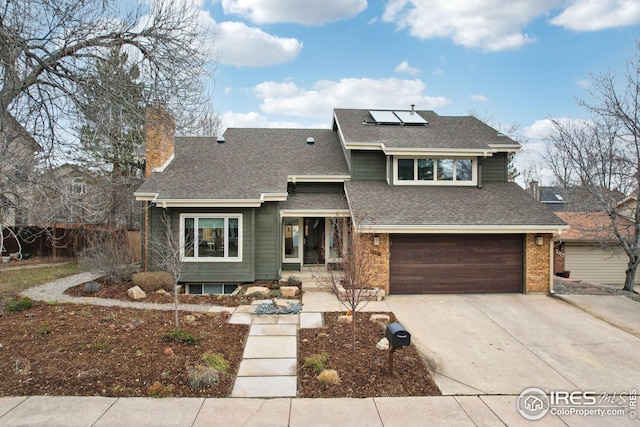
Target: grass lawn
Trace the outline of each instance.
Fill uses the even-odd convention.
[[[0,270],[0,300],[8,296],[13,296],[31,287],[46,283],[57,279],[63,277],[75,274],[81,272],[77,262],[70,262],[65,264],[38,268],[32,268],[20,270],[14,270],[4,271]]]

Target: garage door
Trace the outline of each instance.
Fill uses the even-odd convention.
[[[458,293],[490,293],[522,292],[523,284],[523,244],[522,235],[412,235],[396,234],[391,236],[390,261],[390,294]]]

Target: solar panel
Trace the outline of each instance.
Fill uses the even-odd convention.
[[[389,111],[369,111],[375,122],[379,124],[401,124],[402,122],[393,112]]]
[[[427,124],[428,122],[416,112],[412,113],[408,111],[394,111],[394,114],[405,124],[411,124],[416,125],[423,124]]]

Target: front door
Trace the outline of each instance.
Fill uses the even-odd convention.
[[[325,264],[324,244],[325,224],[325,219],[311,217],[309,218],[304,218],[304,255],[303,260],[304,264]]]

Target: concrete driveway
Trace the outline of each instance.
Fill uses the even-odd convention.
[[[617,319],[640,319],[640,303],[614,305],[610,299],[603,305],[593,298],[625,298],[604,296],[584,296],[605,312],[595,315],[555,297],[539,295],[498,294],[494,295],[468,295],[388,296],[386,301],[399,320],[412,335],[412,340],[426,358],[435,380],[445,395],[509,394],[518,396],[525,388],[534,387],[549,391],[588,391],[618,393],[640,388],[640,338],[606,321],[606,309],[627,311]]]

